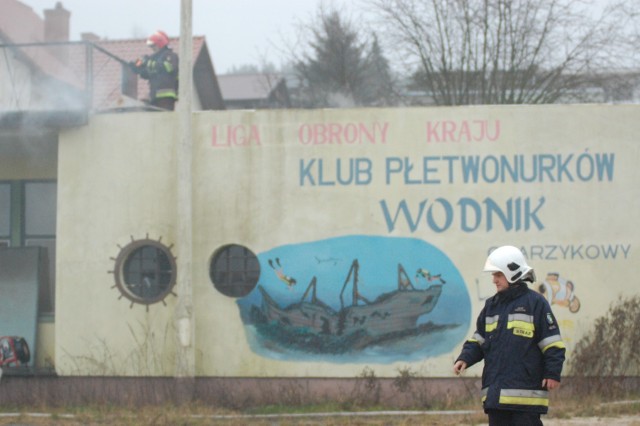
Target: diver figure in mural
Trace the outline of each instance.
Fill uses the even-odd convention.
[[[416,273],[416,279],[419,279],[421,277],[425,279],[428,283],[430,283],[435,280],[439,280],[439,284],[445,284],[446,282],[445,280],[441,278],[441,274],[433,275],[427,270],[423,268],[419,268]]]
[[[277,277],[287,285],[291,289],[296,285],[297,281],[293,278],[284,274],[283,269],[280,263],[279,258],[276,258],[275,261],[277,268],[274,266],[274,262],[269,258],[268,262],[270,266],[276,273]]]

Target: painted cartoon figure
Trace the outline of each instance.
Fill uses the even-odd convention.
[[[575,294],[575,287],[573,282],[560,277],[559,273],[548,273],[543,283],[541,283],[538,289],[540,293],[545,296],[550,304],[564,307],[568,307],[570,312],[574,313],[578,312],[581,306],[580,301]]]
[[[427,270],[423,268],[419,268],[416,273],[416,279],[420,278],[424,278],[427,282],[427,283],[431,283],[433,281],[437,280],[439,284],[445,284],[446,282],[445,280],[441,278],[441,274],[433,275]]]
[[[268,262],[270,266],[276,273],[279,279],[283,282],[291,289],[296,285],[297,281],[293,278],[284,274],[282,266],[281,266],[279,258],[276,258],[275,261],[277,268],[274,266],[274,262],[269,258]]]

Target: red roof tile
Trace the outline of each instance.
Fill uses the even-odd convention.
[[[122,80],[123,64],[113,58],[98,50],[94,50],[93,59],[93,67],[94,109],[100,109],[117,106],[122,101],[122,96],[120,92]],[[109,52],[127,62],[132,61],[152,53],[150,49],[146,44],[146,39],[130,39],[126,40],[102,40],[95,43]],[[204,36],[194,36],[193,41],[193,64],[195,62],[205,44]],[[149,91],[148,82],[138,77],[137,99],[147,99]],[[179,56],[180,52],[179,38],[170,38],[170,46]]]

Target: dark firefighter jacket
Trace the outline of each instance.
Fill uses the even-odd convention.
[[[131,65],[133,70],[143,78],[149,81],[150,92],[149,95],[151,101],[161,98],[170,98],[177,99],[178,95],[178,70],[179,62],[177,54],[171,50],[168,46],[166,46],[149,56],[147,56]]]
[[[542,379],[553,379],[559,382],[565,355],[565,349],[556,320],[547,301],[544,297],[528,288],[526,282],[519,281],[488,299],[477,320],[476,332],[464,345],[458,360],[466,361],[468,367],[484,359],[484,367],[482,377],[482,397],[484,410],[497,409],[547,413],[548,409],[548,391],[542,388]]]

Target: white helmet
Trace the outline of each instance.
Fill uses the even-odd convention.
[[[510,284],[526,277],[535,282],[535,274],[532,267],[528,265],[521,251],[517,248],[513,246],[501,246],[493,251],[488,257],[485,263],[484,272],[502,272]]]

